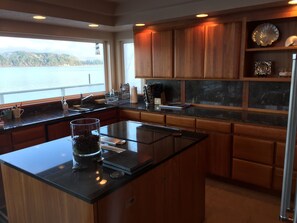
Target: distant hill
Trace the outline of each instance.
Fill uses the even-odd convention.
[[[68,66],[89,65],[100,64],[104,62],[97,60],[93,60],[81,61],[77,58],[73,56],[66,54],[43,53],[32,53],[21,51],[17,51],[13,52],[0,54],[0,67],[28,67],[51,66]]]

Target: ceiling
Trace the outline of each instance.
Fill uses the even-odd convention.
[[[232,0],[145,0],[56,0],[0,0],[0,19],[25,21],[32,22],[37,22],[32,20],[32,15],[37,14],[41,14],[48,17],[43,23],[80,28],[88,28],[87,24],[92,23],[96,23],[101,25],[97,30],[111,31],[116,32],[131,29],[134,23],[144,23],[148,24],[153,23],[181,18],[193,17],[195,14],[205,12],[212,15],[232,10],[254,6],[260,7],[274,5],[286,4],[285,0],[247,0],[244,1]]]

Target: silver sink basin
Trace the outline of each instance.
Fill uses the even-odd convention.
[[[103,104],[99,104],[97,105],[84,105],[82,106],[78,105],[74,105],[68,109],[71,113],[71,111],[74,112],[85,112],[92,111],[98,109],[102,109],[108,107],[110,107],[110,105]]]

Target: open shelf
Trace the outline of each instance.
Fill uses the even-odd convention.
[[[255,81],[270,82],[290,82],[291,80],[291,78],[289,77],[246,77],[242,78],[242,80],[247,81]]]
[[[261,47],[257,48],[248,48],[247,47],[246,52],[255,52],[270,51],[292,51],[296,50],[297,52],[297,47],[295,46],[291,46],[289,47],[265,47],[265,48],[263,47],[259,48]]]

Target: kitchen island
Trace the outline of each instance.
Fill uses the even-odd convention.
[[[121,175],[111,169],[103,167],[101,162],[93,162],[88,169],[80,170],[73,170],[74,163],[70,136],[7,154],[1,156],[1,165],[9,222],[14,223],[20,222],[24,223],[71,222],[83,223],[88,222],[102,223],[133,222],[203,222],[205,209],[204,205],[205,199],[205,169],[204,165],[205,159],[205,139],[207,135],[136,122],[125,121],[102,127],[100,131],[102,136],[108,136],[126,140],[126,143],[118,147],[152,157],[152,164],[132,175]],[[103,150],[102,157],[107,158],[115,153],[111,151]]]

